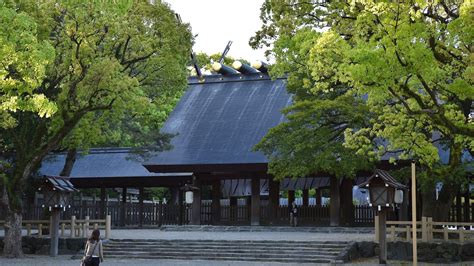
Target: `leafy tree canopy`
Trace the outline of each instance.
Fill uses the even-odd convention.
[[[299,175],[325,170],[321,164],[327,156],[322,148],[324,144],[334,150],[330,156],[353,152],[350,156],[361,156],[375,162],[383,156],[392,154],[392,160],[414,158],[432,172],[427,175],[432,180],[446,180],[453,176],[453,183],[459,184],[459,177],[465,176],[459,168],[463,169],[461,155],[465,149],[472,151],[474,147],[474,124],[468,121],[474,96],[472,62],[473,58],[474,16],[474,6],[471,1],[414,1],[408,2],[376,1],[302,1],[268,0],[262,5],[261,16],[264,26],[249,42],[255,47],[266,46],[272,48],[267,52],[276,58],[277,62],[271,72],[275,75],[288,74],[288,90],[296,95],[294,104],[288,111],[288,122],[271,131],[257,147],[272,157],[271,170],[290,175],[294,168]],[[439,158],[438,147],[450,150],[449,166],[443,166]],[[344,121],[343,125],[334,124],[322,129],[320,125],[327,121],[327,116],[332,123]],[[359,158],[358,162],[346,162],[360,167],[366,163]],[[345,131],[336,138],[331,138],[340,127]],[[326,110],[329,103],[337,110]],[[305,152],[298,156],[300,146]],[[459,173],[447,177],[445,173]]]

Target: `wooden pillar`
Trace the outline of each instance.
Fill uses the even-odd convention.
[[[316,188],[315,193],[316,191],[315,195],[316,199],[316,204],[317,206],[321,206],[322,204],[322,188]]]
[[[179,204],[179,188],[177,187],[173,187],[169,188],[171,196],[171,198],[168,204],[171,206],[174,206]]]
[[[215,224],[219,224],[220,220],[220,216],[221,208],[220,204],[221,196],[221,181],[219,179],[212,181],[212,203],[211,207],[212,215],[212,224],[217,225]]]
[[[251,226],[260,225],[260,179],[255,177],[251,179],[251,193],[252,191],[251,200]]]
[[[277,223],[278,219],[277,215],[280,202],[279,201],[279,192],[280,184],[278,181],[274,181],[271,177],[269,180],[269,220],[270,224],[274,224]]]
[[[59,236],[59,232],[60,212],[61,210],[57,208],[53,208],[51,215],[50,238],[51,236],[50,243],[50,256],[56,257],[58,254]]]
[[[288,206],[291,206],[292,204],[295,200],[295,191],[293,190],[288,190]]]
[[[461,222],[462,220],[462,213],[461,209],[462,205],[461,198],[461,194],[459,191],[456,195],[456,222]]]
[[[200,181],[196,180],[195,179],[194,186],[195,186],[199,188],[198,190],[194,190],[193,193],[192,213],[191,224],[194,225],[200,225],[201,223],[201,186]]]
[[[184,204],[184,192],[178,189],[178,206],[179,211],[178,216],[178,221],[179,225],[183,225],[184,224],[185,212],[185,208],[183,204]]]
[[[330,226],[339,226],[340,224],[340,190],[339,181],[336,177],[332,176],[334,177],[330,177]]]
[[[464,195],[464,212],[463,210],[464,216],[464,222],[470,222],[470,195],[469,188],[468,186],[467,190]]]
[[[302,192],[302,204],[305,208],[306,207],[309,205],[309,190],[307,189],[303,189]]]
[[[101,186],[100,195],[100,205],[101,203],[100,212],[100,219],[105,219],[107,214],[107,209],[106,211],[107,206],[106,197],[106,188],[102,187]]]
[[[229,219],[229,223],[233,224],[231,223],[238,221],[238,204],[237,197],[230,197],[230,211],[229,215],[230,215]]]
[[[127,196],[126,198],[127,193],[127,189],[128,188],[124,187],[122,189],[122,203],[121,221],[120,225],[125,226],[126,224],[126,206]]]
[[[387,255],[386,234],[386,214],[387,212],[384,208],[382,211],[378,212],[378,220],[379,236],[378,234],[379,240],[379,246],[380,250],[379,259],[379,264],[386,264],[387,259]]]
[[[139,187],[139,227],[141,227],[143,226],[144,214],[144,187]]]
[[[353,180],[351,179],[345,178],[342,180],[341,191],[341,206],[340,211],[341,209],[342,224],[348,226],[352,225],[354,221],[354,215],[353,194]]]

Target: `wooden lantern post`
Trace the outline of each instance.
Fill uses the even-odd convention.
[[[369,190],[370,206],[374,207],[378,215],[378,235],[380,251],[379,256],[379,264],[386,264],[387,262],[386,228],[387,212],[389,209],[402,202],[403,198],[403,194],[402,189],[406,188],[405,186],[394,179],[388,172],[378,169],[376,169],[374,174],[369,177],[367,181],[359,185],[359,187],[367,187]]]
[[[70,208],[69,202],[69,193],[78,191],[67,178],[61,177],[57,177],[45,176],[43,182],[41,186],[38,190],[43,192],[45,201],[42,207],[49,209],[51,213],[51,217],[50,236],[51,240],[50,247],[50,256],[54,257],[58,255],[59,233],[59,229],[60,215],[61,210],[65,211],[67,207]]]

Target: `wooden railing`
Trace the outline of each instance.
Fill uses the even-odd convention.
[[[422,217],[421,221],[417,221],[416,231],[417,235],[421,235],[421,241],[425,242],[457,240],[461,243],[468,241],[474,240],[474,223],[443,222],[433,222],[431,217]],[[388,240],[393,241],[399,240],[404,241],[411,241],[413,230],[411,221],[386,221],[387,228]],[[375,218],[375,242],[379,242],[378,235],[379,230],[378,223],[378,215]]]
[[[60,220],[59,225],[59,236],[62,238],[75,238],[79,237],[86,238],[90,236],[90,230],[94,230],[97,229],[105,231],[105,239],[109,239],[111,236],[111,216],[107,214],[106,219],[89,219],[89,216],[86,216],[83,220],[77,219],[73,215],[70,220]],[[26,230],[26,235],[31,236],[35,235],[39,237],[49,236],[51,231],[51,220],[23,220],[22,223],[23,229]],[[0,225],[4,226],[3,225],[5,221],[0,220]]]

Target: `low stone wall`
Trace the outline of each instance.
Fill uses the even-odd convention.
[[[22,239],[22,245],[24,254],[48,255],[50,251],[50,238],[44,238],[30,237],[24,236]],[[85,245],[86,239],[80,238],[60,238],[59,241],[58,254],[76,254],[79,250],[83,250]],[[0,237],[0,254],[2,254],[4,245],[3,241],[3,237]]]
[[[433,243],[422,243],[417,243],[418,261],[423,262],[442,263],[446,263],[464,261],[474,261],[474,243],[468,243],[460,244],[451,242]],[[365,258],[378,256],[379,252],[379,247],[377,243],[371,242],[354,242],[342,253],[339,255],[340,259],[346,262],[361,258]],[[394,260],[411,261],[413,256],[412,249],[412,244],[409,242],[387,242],[387,260]]]

